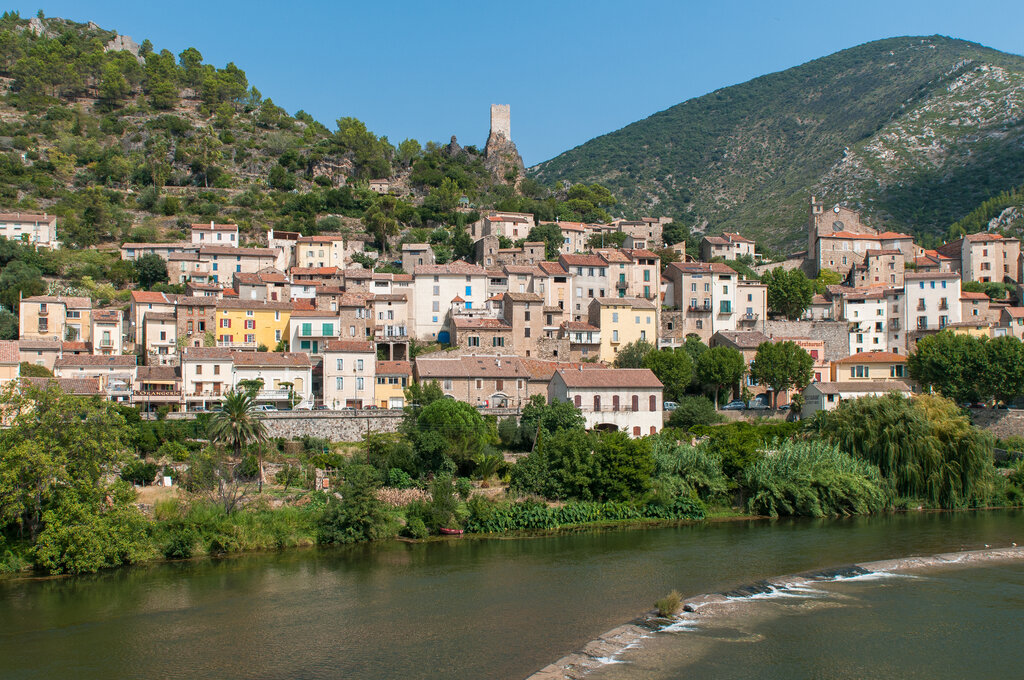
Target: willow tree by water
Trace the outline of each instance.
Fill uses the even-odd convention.
[[[841,450],[859,457],[877,466],[883,477],[891,483],[897,496],[924,500],[937,507],[954,508],[984,502],[993,469],[993,440],[989,435],[975,428],[952,401],[937,396],[925,395],[909,399],[896,394],[843,401],[835,411],[816,418],[810,426],[821,436],[838,445]]]

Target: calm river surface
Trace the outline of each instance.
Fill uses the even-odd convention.
[[[301,551],[206,562],[163,564],[80,578],[0,582],[0,678],[435,678],[522,678],[647,609],[654,600],[673,588],[690,595],[725,589],[765,577],[855,562],[1024,542],[1024,516],[1017,511],[936,514],[919,513],[829,521],[752,521],[657,529],[592,532],[517,540],[457,540],[420,544],[390,543],[333,550]],[[841,677],[819,667],[804,677]],[[920,590],[923,598],[941,601],[942,593]],[[734,677],[754,677],[749,670]],[[801,677],[797,674],[758,677]]]

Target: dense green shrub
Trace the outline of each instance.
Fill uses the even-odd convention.
[[[718,503],[727,501],[730,486],[729,480],[723,472],[721,456],[704,446],[695,446],[674,441],[666,435],[656,439],[652,447],[652,455],[654,462],[654,476],[656,489],[661,485],[667,485],[670,494],[675,495],[681,493],[699,498],[705,502]]]
[[[778,421],[749,422],[740,421],[716,426],[694,426],[693,433],[706,438],[702,445],[707,448],[708,452],[720,456],[722,460],[723,470],[728,477],[739,480],[746,468],[759,458],[765,445],[773,440],[791,438],[800,428],[800,424]]]
[[[376,489],[379,487],[374,469],[367,465],[352,464],[346,467],[344,484],[341,490],[342,501],[330,500],[318,524],[317,541],[322,544],[337,543],[350,543],[374,540],[395,535],[393,520],[384,504],[376,496]]]
[[[406,472],[399,468],[392,468],[388,471],[387,486],[394,488],[403,489],[414,487],[414,482],[411,476]]]
[[[120,475],[121,479],[129,483],[140,486],[147,486],[153,483],[159,469],[155,463],[136,460],[129,463],[122,468]]]
[[[156,457],[162,459],[168,459],[174,462],[184,462],[188,460],[189,456],[189,451],[187,447],[179,441],[171,440],[167,440],[162,443],[155,453]]]
[[[706,517],[706,509],[699,500],[681,497],[669,506],[651,504],[645,505],[618,502],[590,503],[570,503],[557,507],[550,507],[538,502],[498,503],[476,497],[468,503],[469,516],[465,523],[465,530],[472,533],[497,533],[511,531],[549,529],[565,526],[607,521],[637,520],[650,518],[699,520]]]
[[[686,396],[679,399],[677,407],[671,414],[667,423],[668,426],[687,430],[696,425],[711,425],[721,422],[724,418],[716,409],[711,400],[703,396]]]
[[[751,512],[772,516],[808,516],[815,517],[864,514],[880,511],[886,507],[889,499],[887,486],[876,466],[840,451],[837,446],[821,442],[777,441],[770,447],[770,451],[746,470],[745,483],[749,495],[748,506]]]

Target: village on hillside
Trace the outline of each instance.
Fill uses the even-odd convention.
[[[19,339],[1,345],[5,381],[18,379],[22,362],[46,367],[65,391],[136,405],[143,411],[210,411],[233,389],[257,384],[256,401],[264,409],[403,409],[406,388],[415,381],[437,381],[444,394],[482,408],[520,408],[536,395],[575,402],[590,427],[626,430],[635,437],[660,431],[665,407],[661,384],[648,369],[609,371],[620,349],[642,340],[658,348],[682,347],[689,338],[739,351],[749,367],[762,344],[792,341],[813,359],[813,380],[776,394],[747,375],[724,391],[750,408],[787,407],[800,392],[803,416],[834,408],[844,399],[891,392],[917,392],[905,366],[919,339],[945,329],[982,338],[1024,334],[1024,308],[961,288],[966,282],[1019,284],[1023,264],[1019,240],[983,231],[926,251],[905,234],[878,231],[863,223],[856,211],[811,199],[807,223],[808,251],[781,263],[763,264],[753,241],[736,232],[702,238],[699,259],[686,254],[685,244],[663,244],[664,217],[595,224],[555,222],[563,240],[556,257],[549,257],[545,242],[521,241],[536,225],[532,214],[489,211],[466,229],[475,242],[473,259],[437,264],[430,244],[404,243],[396,263],[404,273],[378,273],[354,263],[366,240],[357,236],[269,231],[265,246],[241,248],[236,224],[193,223],[189,242],[122,244],[121,259],[131,261],[153,254],[165,261],[171,283],[184,285],[185,294],[132,290],[129,308],[95,308],[89,298],[42,294],[21,299]],[[839,282],[825,286],[795,320],[769,311],[767,285],[739,271],[799,268],[811,278],[830,271]],[[53,215],[0,214],[0,234],[45,248],[59,248],[59,225]],[[601,235],[619,234],[623,247],[587,247]],[[667,247],[682,256],[665,267],[655,251]]]

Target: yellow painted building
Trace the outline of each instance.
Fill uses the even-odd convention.
[[[654,303],[640,298],[625,298],[599,297],[592,300],[588,309],[590,325],[598,327],[600,331],[599,360],[605,362],[613,362],[618,351],[628,344],[641,339],[656,345],[658,336],[658,326],[657,309]]]
[[[962,334],[980,338],[988,338],[992,337],[991,324],[979,321],[966,321],[949,324],[944,328],[951,331],[955,334]]]
[[[262,345],[273,352],[279,341],[289,339],[289,325],[292,306],[289,302],[275,301],[221,299],[217,304],[215,333],[218,347],[255,350]]]
[[[405,404],[404,390],[412,383],[412,363],[407,361],[376,361],[376,380],[374,396],[374,402],[381,408],[402,408]]]

